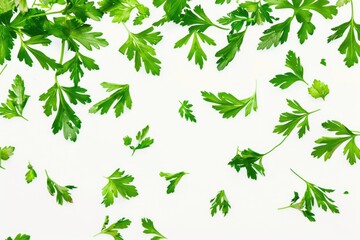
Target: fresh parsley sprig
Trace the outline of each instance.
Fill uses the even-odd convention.
[[[181,117],[186,119],[186,121],[197,122],[195,115],[193,114],[193,110],[191,109],[193,106],[194,105],[190,104],[188,100],[184,100],[183,102],[179,101],[179,102],[181,105],[178,111]]]
[[[63,205],[64,201],[69,203],[73,203],[73,200],[70,191],[76,188],[76,187],[71,185],[63,186],[60,185],[53,181],[49,176],[47,171],[45,170],[47,178],[47,188],[51,196],[54,196],[56,193],[56,200],[59,205]]]
[[[144,228],[144,229],[143,233],[147,234],[151,234],[155,235],[151,238],[151,240],[155,240],[168,239],[163,235],[156,229],[152,220],[148,218],[142,218],[142,225]]]
[[[4,147],[0,147],[0,169],[6,169],[2,166],[2,162],[4,161],[6,161],[14,154],[15,148],[16,147],[11,146],[8,146]]]
[[[135,145],[131,145],[132,143],[132,138],[129,136],[125,136],[123,139],[124,145],[129,147],[132,151],[132,155],[134,155],[136,151],[142,149],[150,147],[154,142],[154,139],[150,137],[146,137],[148,133],[150,128],[149,125],[146,125],[142,130],[137,133],[136,137],[135,137],[138,142],[136,146]]]
[[[231,207],[231,206],[227,197],[224,190],[220,190],[216,196],[212,199],[210,201],[211,205],[210,209],[211,211],[211,215],[214,216],[219,210],[219,212],[221,211],[225,217],[227,215]]]
[[[167,188],[167,194],[174,193],[176,187],[182,178],[184,176],[188,174],[188,173],[181,171],[183,172],[173,173],[160,172],[160,177],[164,177],[168,182],[169,180],[169,184]]]
[[[346,143],[343,150],[343,154],[346,155],[346,158],[351,165],[354,165],[359,158],[360,160],[360,150],[356,143],[356,137],[360,136],[360,132],[358,131],[351,130],[341,123],[334,120],[330,120],[323,123],[322,126],[327,130],[335,133],[336,137],[321,137],[315,141],[318,145],[314,147],[313,152],[311,153],[313,157],[319,158],[323,156],[325,161],[331,158],[333,154],[342,144]]]
[[[27,183],[31,183],[36,177],[37,179],[37,174],[34,168],[29,161],[27,168],[28,168],[27,174],[26,172],[25,178]]]
[[[24,234],[19,233],[19,235],[18,233],[14,239],[11,237],[6,238],[6,240],[30,240],[30,235]]]
[[[131,222],[129,219],[123,218],[120,219],[116,222],[110,225],[109,224],[109,216],[106,216],[102,227],[101,231],[97,234],[95,236],[103,234],[109,235],[113,237],[114,239],[115,240],[124,240],[120,232],[118,231],[125,229],[126,229],[130,226]]]
[[[325,212],[329,209],[333,213],[339,213],[338,207],[334,204],[334,200],[330,198],[327,194],[334,192],[334,190],[321,187],[307,181],[293,170],[291,169],[292,172],[303,181],[305,182],[306,186],[306,190],[302,198],[300,199],[298,192],[294,192],[294,196],[292,200],[290,205],[285,207],[279,208],[281,210],[291,208],[296,209],[302,212],[303,214],[309,221],[314,222],[316,221],[315,216],[313,209],[316,202],[318,208],[322,208]]]

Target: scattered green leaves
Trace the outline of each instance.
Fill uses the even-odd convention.
[[[186,121],[190,120],[192,122],[197,122],[196,118],[193,113],[193,110],[191,109],[193,106],[194,105],[190,104],[188,100],[184,100],[183,102],[180,102],[181,105],[178,112],[179,112],[181,117],[184,118],[185,116]]]
[[[71,185],[65,186],[61,186],[59,185],[50,178],[47,172],[46,170],[47,182],[47,187],[49,192],[51,196],[54,196],[56,193],[56,200],[59,205],[63,205],[63,202],[73,203],[73,200],[71,196],[70,190],[75,189],[76,187]]]
[[[15,150],[15,147],[11,146],[8,146],[4,147],[0,147],[0,169],[4,169],[6,168],[2,167],[2,161],[7,161],[13,154]]]
[[[130,110],[132,107],[132,100],[130,94],[130,86],[127,84],[122,85],[104,82],[100,84],[105,88],[107,92],[111,92],[116,91],[113,93],[107,98],[97,103],[92,107],[90,108],[89,112],[91,113],[95,113],[101,110],[100,114],[104,114],[107,113],[116,100],[117,101],[113,108],[115,109],[115,116],[117,117],[121,116],[124,112],[125,107],[126,107]]]
[[[99,233],[96,235],[105,234],[112,236],[114,239],[115,240],[124,240],[119,231],[127,228],[130,226],[131,222],[129,219],[123,218],[120,219],[116,222],[108,226],[109,222],[109,216],[106,216],[100,233]]]
[[[155,227],[152,220],[147,218],[142,218],[142,225],[144,228],[144,229],[143,233],[147,234],[151,234],[156,235],[150,239],[153,240],[168,239],[158,231]]]
[[[321,137],[314,142],[319,145],[313,148],[312,156],[319,158],[323,156],[325,161],[331,158],[336,149],[343,143],[347,142],[344,148],[343,153],[348,161],[352,165],[356,163],[357,159],[360,159],[360,150],[355,141],[356,137],[360,135],[359,131],[353,131],[349,130],[346,126],[339,122],[334,120],[330,120],[322,124],[322,127],[331,132],[334,132],[337,137]]]
[[[232,117],[234,118],[241,110],[245,108],[245,116],[248,116],[252,111],[256,111],[258,106],[257,105],[257,99],[256,92],[251,96],[247,98],[243,99],[240,100],[233,96],[232,94],[223,92],[218,93],[218,96],[210,92],[202,91],[201,93],[203,97],[204,100],[208,102],[213,103],[213,109],[217,110],[221,114],[223,115],[223,118],[228,118]]]
[[[31,183],[37,176],[37,174],[35,170],[29,161],[27,168],[28,168],[27,174],[26,172],[25,178],[27,183]]]
[[[8,98],[6,101],[6,103],[2,103],[0,107],[0,116],[2,116],[9,119],[16,117],[20,117],[26,120],[27,120],[23,115],[23,111],[26,105],[29,98],[29,96],[25,94],[25,87],[24,82],[21,76],[17,75],[14,80],[14,82],[12,85],[12,90],[9,90]]]
[[[134,197],[136,197],[138,194],[136,187],[134,185],[130,185],[130,183],[132,183],[134,179],[135,178],[130,175],[125,175],[125,171],[120,172],[120,169],[116,169],[113,174],[108,177],[107,176],[108,182],[103,188],[102,191],[103,199],[102,203],[107,207],[113,204],[114,203],[114,199],[118,197],[119,193],[124,199],[128,199]]]
[[[184,176],[188,174],[188,173],[181,171],[183,172],[174,173],[170,173],[160,172],[160,176],[165,178],[167,181],[171,181],[170,182],[167,188],[167,194],[174,193],[176,187],[182,178]]]
[[[135,145],[131,145],[132,143],[132,138],[128,136],[126,136],[123,138],[124,144],[125,146],[129,146],[129,147],[132,151],[132,156],[138,150],[150,147],[154,142],[154,139],[147,137],[146,136],[149,130],[149,125],[148,125],[145,127],[140,131],[139,130],[136,136],[136,139],[138,142],[136,146]]]
[[[211,215],[213,216],[219,211],[221,211],[225,217],[227,215],[231,207],[231,206],[227,197],[224,190],[221,190],[216,196],[216,197],[210,200],[211,205],[210,210],[211,208]]]
[[[293,173],[305,182],[306,186],[306,190],[303,197],[300,199],[298,192],[294,192],[294,197],[291,201],[291,205],[278,209],[282,209],[291,208],[296,209],[302,212],[305,217],[311,222],[315,222],[315,215],[312,211],[316,201],[318,207],[326,211],[329,209],[332,213],[339,213],[338,207],[334,204],[334,200],[327,196],[328,193],[334,192],[334,190],[321,187],[307,181],[291,169]]]

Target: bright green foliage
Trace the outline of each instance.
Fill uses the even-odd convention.
[[[116,222],[108,226],[109,222],[109,216],[107,216],[106,215],[105,220],[100,233],[99,233],[96,235],[105,234],[112,236],[114,240],[124,240],[119,231],[120,230],[126,229],[130,226],[131,222],[129,219],[123,218],[120,219]]]
[[[336,6],[330,5],[328,0],[306,0],[302,1],[294,0],[266,0],[267,3],[273,6],[277,9],[289,9],[293,10],[293,14],[285,20],[272,26],[268,29],[264,31],[264,35],[260,38],[260,42],[257,49],[268,49],[273,46],[275,47],[287,41],[292,21],[295,18],[301,26],[297,33],[299,41],[302,44],[308,39],[309,35],[313,34],[315,29],[315,25],[311,22],[313,14],[313,12],[316,12],[326,19],[331,19],[337,14],[337,10]]]
[[[19,233],[14,239],[14,240],[26,240],[30,240],[30,236],[26,234],[21,234]],[[5,239],[8,240],[13,240],[13,239],[14,238],[9,237]]]
[[[217,66],[218,70],[223,70],[234,58],[237,52],[240,51],[240,48],[243,42],[244,37],[249,25],[260,25],[266,22],[272,23],[275,18],[271,14],[272,10],[268,4],[261,4],[259,0],[259,2],[253,2],[247,1],[244,3],[240,4],[237,9],[229,13],[225,16],[219,19],[218,22],[223,25],[231,25],[231,30],[227,37],[228,45],[223,48],[217,52],[215,56],[219,58],[217,62]]]
[[[107,176],[108,182],[103,188],[102,191],[103,199],[102,203],[107,207],[113,204],[114,203],[114,199],[118,197],[120,193],[123,198],[128,199],[134,197],[136,197],[138,194],[136,187],[130,184],[135,179],[130,175],[125,175],[125,171],[120,172],[120,169],[116,169],[113,174],[108,177]]]
[[[140,25],[144,19],[149,17],[150,16],[150,12],[148,8],[144,5],[140,3],[136,0],[103,0],[99,3],[100,6],[100,10],[104,12],[108,12],[113,19],[113,22],[124,23],[128,21],[130,17],[133,10],[136,9],[137,11],[137,15],[133,21],[134,25]]]
[[[155,227],[152,220],[147,218],[142,218],[142,225],[144,228],[144,229],[143,233],[147,234],[151,234],[156,235],[150,239],[152,240],[155,240],[168,239],[158,231]]]
[[[25,178],[27,183],[31,183],[37,176],[37,174],[34,168],[33,167],[30,163],[29,161],[27,168],[28,168],[28,172],[26,173]]]
[[[90,108],[89,112],[91,113],[95,113],[99,111],[102,115],[103,114],[107,113],[113,104],[115,103],[114,107],[115,111],[115,116],[118,117],[124,113],[125,107],[126,107],[131,110],[132,106],[132,100],[130,94],[130,89],[129,91],[130,86],[127,84],[122,85],[104,82],[100,84],[103,86],[106,90],[107,88],[107,92],[111,92],[116,91],[113,93],[107,98],[97,103],[92,107]]]
[[[15,148],[16,147],[8,146],[6,147],[0,147],[0,169],[6,169],[1,165],[2,163],[2,161],[6,161],[13,155]]]
[[[94,59],[88,57],[84,55],[79,52],[76,52],[73,58],[64,63],[62,67],[57,71],[58,76],[59,75],[66,72],[70,72],[70,79],[74,81],[74,85],[77,86],[81,79],[84,75],[84,70],[82,67],[83,65],[86,69],[91,70],[98,70],[99,66],[95,63]]]
[[[56,110],[57,113],[52,126],[53,132],[55,135],[62,129],[65,139],[69,139],[72,141],[76,141],[79,130],[81,127],[81,121],[75,113],[74,111],[66,100],[65,95],[71,103],[75,105],[79,102],[83,104],[90,103],[91,101],[90,96],[84,93],[88,90],[77,86],[71,87],[66,87],[60,86],[57,81],[48,91],[40,96],[39,101],[45,101],[44,107],[44,113],[48,116],[52,115]]]
[[[167,188],[167,194],[173,193],[174,192],[177,185],[179,183],[183,176],[189,174],[185,172],[171,173],[160,172],[160,176],[165,178],[168,181],[170,181],[170,183]]]
[[[310,129],[308,118],[309,115],[317,111],[319,111],[318,110],[310,112],[306,111],[297,101],[293,100],[287,100],[287,102],[288,106],[292,108],[292,112],[286,112],[281,114],[279,119],[280,125],[275,126],[274,131],[274,133],[282,134],[284,136],[289,136],[291,133],[296,127],[299,128],[298,133],[299,138],[303,137],[307,131],[311,130]]]
[[[6,1],[1,5],[5,5],[3,6],[0,5],[0,65],[4,64],[5,60],[11,60],[11,50],[13,49],[14,45],[14,39],[16,38],[16,34],[10,25],[10,20],[12,16],[12,13],[8,10],[10,10],[14,7],[10,6],[7,6]],[[2,8],[3,10],[5,12],[2,12]]]
[[[287,72],[284,74],[279,74],[277,75],[272,79],[270,81],[274,86],[279,87],[282,89],[285,89],[289,87],[293,84],[298,81],[303,82],[307,84],[305,80],[304,79],[304,71],[300,58],[296,56],[295,52],[294,52],[290,50],[287,54],[286,58],[286,62],[285,66],[291,69],[293,71],[291,72]]]
[[[292,208],[301,211],[306,218],[311,222],[315,222],[315,215],[312,211],[316,201],[317,206],[325,211],[329,210],[333,213],[339,213],[338,207],[334,204],[334,200],[327,196],[328,193],[334,192],[334,190],[321,187],[309,182],[304,179],[291,169],[293,173],[305,182],[306,186],[306,190],[302,198],[300,199],[298,192],[294,192],[294,196],[289,206],[281,208],[280,209]]]
[[[123,138],[124,144],[125,146],[129,146],[129,147],[132,151],[132,156],[138,150],[150,147],[154,142],[154,139],[147,137],[146,136],[149,130],[149,126],[148,125],[136,134],[136,140],[138,141],[136,147],[135,145],[131,145],[132,141],[132,138],[128,136],[126,136]]]
[[[320,62],[321,65],[326,66],[327,65],[326,60],[327,59],[322,58]]]
[[[335,32],[330,36],[328,38],[328,43],[337,39],[341,38],[347,30],[347,34],[343,41],[340,45],[338,49],[340,53],[345,55],[344,61],[346,66],[350,67],[358,63],[358,59],[360,55],[360,24],[355,22],[354,13],[354,8],[353,4],[351,0],[339,0],[337,3],[338,6],[342,6],[350,2],[351,2],[351,12],[352,10],[351,19],[347,22],[343,23],[336,27],[331,29]]]
[[[119,50],[122,54],[127,56],[130,61],[134,59],[135,63],[135,68],[138,72],[143,62],[145,69],[146,73],[150,72],[154,75],[159,75],[161,67],[160,66],[161,61],[156,58],[156,54],[155,50],[152,46],[157,44],[161,41],[162,37],[159,32],[154,32],[154,28],[152,27],[138,33],[133,33],[128,30],[128,38],[126,42],[121,46]]]
[[[67,0],[68,3],[64,11],[65,14],[72,14],[84,22],[89,18],[96,21],[100,21],[100,20],[103,15],[102,11],[101,11],[94,6],[94,2],[89,2],[86,0]],[[64,1],[62,0],[56,0],[54,1],[58,3],[62,3]],[[45,2],[50,2],[55,0],[45,0],[47,1]]]
[[[342,194],[347,195],[350,193],[348,191],[343,191],[345,192]]]
[[[250,179],[257,180],[257,174],[265,175],[265,170],[262,163],[262,158],[263,158],[265,154],[261,154],[256,152],[251,149],[246,149],[242,151],[237,150],[235,157],[227,164],[234,168],[238,173],[243,167],[247,172],[247,177]]]
[[[163,8],[166,14],[165,18],[164,16],[164,21],[173,21],[178,22],[180,19],[180,15],[185,7],[187,6],[187,1],[190,1],[188,0],[153,0],[153,3],[155,7],[159,7],[163,4]]]
[[[230,0],[216,0],[215,3],[218,4],[224,4],[224,3],[228,4],[232,1]]]
[[[325,161],[331,158],[336,149],[341,145],[346,142],[343,152],[350,164],[352,165],[356,163],[357,159],[360,159],[360,150],[355,141],[356,137],[360,135],[358,131],[353,131],[349,130],[346,126],[339,122],[334,120],[328,121],[323,123],[322,126],[330,132],[334,132],[337,137],[322,137],[314,142],[319,145],[313,148],[312,156],[319,158],[323,156]]]
[[[195,55],[195,64],[199,65],[202,70],[204,62],[208,59],[206,54],[201,46],[200,41],[209,45],[214,46],[216,45],[215,41],[204,33],[209,27],[214,27],[221,28],[212,22],[209,18],[205,13],[203,9],[200,5],[195,6],[193,11],[189,9],[185,9],[183,14],[181,15],[180,24],[183,26],[189,26],[189,33],[178,41],[175,44],[174,48],[179,48],[187,44],[192,37],[192,44],[188,56],[189,62]]]
[[[23,79],[18,75],[14,78],[14,82],[12,85],[12,90],[9,90],[8,98],[6,101],[6,103],[2,103],[0,107],[0,116],[2,116],[9,119],[16,117],[20,117],[24,119],[25,119],[22,114],[25,107],[29,98],[29,96],[25,94],[25,87]]]
[[[75,189],[76,187],[71,185],[65,186],[61,186],[59,185],[50,178],[47,172],[48,171],[45,171],[47,176],[47,187],[49,192],[53,197],[56,193],[56,200],[59,205],[63,205],[63,203],[64,201],[70,203],[74,202],[71,196],[70,190]]]
[[[325,97],[329,94],[330,90],[329,91],[328,85],[323,82],[319,80],[314,80],[314,81],[311,87],[308,88],[308,91],[311,96],[316,99],[319,98],[323,98],[321,99],[325,100]]]
[[[210,200],[211,205],[210,210],[211,208],[211,215],[213,216],[219,211],[221,211],[225,217],[228,214],[229,210],[231,207],[229,203],[229,201],[226,195],[224,190],[221,190],[216,196],[216,197]]]
[[[223,92],[218,93],[218,96],[212,93],[204,91],[201,92],[204,100],[208,102],[213,103],[213,109],[217,110],[221,114],[223,115],[223,118],[227,118],[234,117],[243,109],[245,108],[245,116],[248,116],[251,112],[252,111],[256,111],[257,109],[257,99],[256,92],[251,96],[247,98],[240,100],[233,96],[232,94]]]
[[[178,112],[179,112],[181,117],[186,119],[187,121],[190,120],[191,122],[195,122],[197,121],[195,115],[194,117],[192,109],[193,105],[191,104],[190,104],[188,100],[184,100],[183,102],[180,102],[181,105]]]

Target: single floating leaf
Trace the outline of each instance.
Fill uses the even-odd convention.
[[[231,207],[229,203],[229,201],[226,195],[224,190],[221,190],[214,198],[210,200],[211,205],[210,210],[211,208],[211,215],[213,216],[219,211],[221,211],[225,217],[227,215]]]
[[[146,136],[149,130],[149,126],[148,125],[140,131],[139,130],[136,136],[137,144],[138,145],[131,145],[132,141],[132,138],[128,136],[123,137],[124,145],[129,147],[132,151],[132,156],[138,150],[150,147],[154,142],[154,139],[147,137]]]
[[[25,178],[27,183],[31,183],[37,176],[37,174],[34,168],[33,167],[30,163],[29,161],[27,168],[28,168],[28,172],[26,173]]]
[[[181,105],[178,112],[179,112],[181,117],[186,119],[187,121],[190,120],[191,122],[195,122],[197,121],[195,115],[194,117],[192,109],[193,105],[191,104],[190,104],[188,100],[184,100],[183,102],[180,102]]]
[[[119,231],[120,230],[126,229],[130,226],[131,222],[129,219],[123,218],[120,219],[116,222],[108,226],[109,222],[109,216],[106,216],[105,219],[103,226],[100,233],[99,233],[96,235],[104,234],[112,236],[114,239],[115,240],[124,240]]]
[[[48,171],[45,171],[47,176],[47,187],[49,192],[51,196],[54,196],[56,193],[56,200],[59,205],[63,205],[63,202],[73,203],[73,200],[71,196],[70,190],[75,189],[76,187],[71,185],[65,186],[63,186],[59,185],[50,178],[47,172]]]
[[[319,98],[323,98],[321,99],[325,100],[325,97],[329,94],[330,90],[329,91],[328,85],[323,82],[319,80],[314,80],[314,81],[311,87],[308,88],[308,91],[311,96],[316,99]]]
[[[188,173],[185,172],[171,173],[160,172],[160,176],[165,178],[166,180],[170,182],[167,188],[167,194],[174,193],[176,187],[182,178],[184,176],[188,174]]]
[[[15,150],[15,147],[11,146],[7,146],[5,147],[0,147],[0,169],[4,169],[6,168],[2,167],[2,163],[3,161],[7,161],[13,154]]]
[[[147,234],[151,234],[156,235],[150,239],[154,240],[167,239],[167,238],[158,231],[155,227],[152,220],[147,218],[142,218],[142,225],[144,228],[144,229],[143,233]]]

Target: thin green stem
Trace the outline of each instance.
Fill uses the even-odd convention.
[[[6,63],[0,72],[0,75],[3,73],[7,66],[7,65]]]
[[[290,168],[291,171],[298,177],[306,183],[308,183],[308,181],[307,181],[303,178],[297,173],[292,169]]]
[[[315,110],[310,112],[308,112],[308,116],[309,115],[316,112],[320,111],[320,109]]]
[[[282,210],[290,208],[292,208],[292,206],[290,205],[288,206],[278,208],[278,210]]]
[[[354,23],[354,9],[353,0],[350,0],[351,8],[351,22]]]
[[[285,141],[288,137],[290,135],[287,135],[284,139],[270,150],[264,154],[262,155],[266,155],[270,153],[280,146],[281,145],[282,145],[284,141],[285,143]]]

